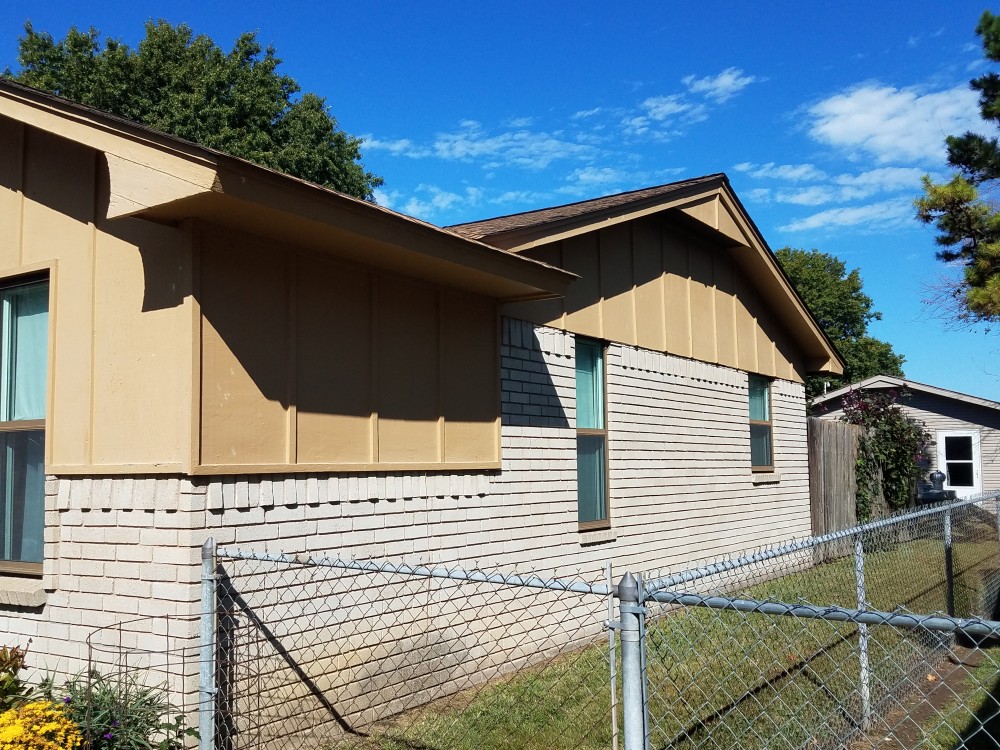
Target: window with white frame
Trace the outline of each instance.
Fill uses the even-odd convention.
[[[44,496],[44,458],[49,286],[48,281],[0,285],[0,572],[34,574],[40,573],[43,558]]]
[[[773,432],[771,402],[771,381],[767,378],[750,374],[749,379],[749,412],[751,465],[753,471],[772,471],[774,467],[773,460]]]
[[[606,528],[609,523],[607,480],[607,436],[605,412],[605,392],[604,347],[601,342],[577,337],[576,344],[576,398],[578,517],[581,529]]]

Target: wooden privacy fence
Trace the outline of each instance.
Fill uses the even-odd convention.
[[[848,423],[811,417],[808,421],[809,473],[812,520],[812,534],[816,537],[857,525],[856,510],[856,479],[855,466],[859,440],[862,428]]]

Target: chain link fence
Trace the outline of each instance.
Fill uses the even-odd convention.
[[[516,575],[470,568],[267,554],[205,545],[203,618],[129,622],[94,632],[88,642],[94,674],[76,695],[122,706],[144,686],[154,685],[181,714],[198,714],[202,750],[257,750],[292,747],[308,750],[572,748],[642,750],[653,748],[1000,748],[1000,626],[997,601],[1000,590],[1000,504],[994,495],[902,514],[867,525],[677,572],[613,575],[610,567],[589,576]]]
[[[721,561],[647,583],[646,677],[648,686],[648,741],[650,747],[790,748],[940,748],[1000,746],[1000,724],[997,683],[1000,654],[992,649],[999,634],[996,613],[1000,563],[997,500],[993,498],[916,512],[737,560]]]
[[[218,553],[223,573],[218,588],[217,737],[219,750],[298,747],[305,748],[610,748],[614,734],[610,695],[613,666],[605,627],[612,588],[607,581],[560,580],[458,568],[411,566],[370,561],[272,556],[222,549]]]

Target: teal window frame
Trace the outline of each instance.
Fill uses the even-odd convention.
[[[609,528],[611,523],[609,498],[606,378],[606,345],[599,341],[577,336],[576,343],[576,412],[577,496],[578,522],[580,531]]]
[[[762,376],[750,374],[748,378],[748,405],[750,432],[750,455],[752,472],[770,472],[774,470],[772,380]]]
[[[44,557],[44,528],[45,436],[49,339],[50,284],[47,278],[36,277],[0,283],[0,573],[40,576]]]

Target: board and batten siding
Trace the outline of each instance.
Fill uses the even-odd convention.
[[[297,470],[328,471],[422,468],[448,469],[499,468],[499,373],[498,317],[496,301],[326,258],[204,225],[199,234],[199,296],[202,317],[201,340],[200,473]]]
[[[805,366],[785,330],[739,268],[736,254],[754,252],[745,247],[726,247],[659,217],[644,218],[521,251],[523,255],[555,265],[580,275],[564,298],[506,305],[503,314],[572,332],[790,381],[803,382]]]
[[[0,281],[47,277],[50,282],[49,391],[46,414],[46,464],[49,474],[182,474],[304,470],[408,467],[489,468],[499,466],[498,313],[493,300],[410,280],[195,221],[169,225],[131,218],[101,219],[108,198],[104,158],[97,150],[0,116]]]
[[[5,117],[0,120],[0,282],[38,275],[50,279],[49,387],[46,414],[46,466],[53,473],[93,472],[97,466],[108,472],[178,472],[186,465],[191,452],[192,350],[192,260],[186,230],[127,218],[108,223],[97,218],[99,204],[108,197],[101,185],[102,163],[96,151]]]

